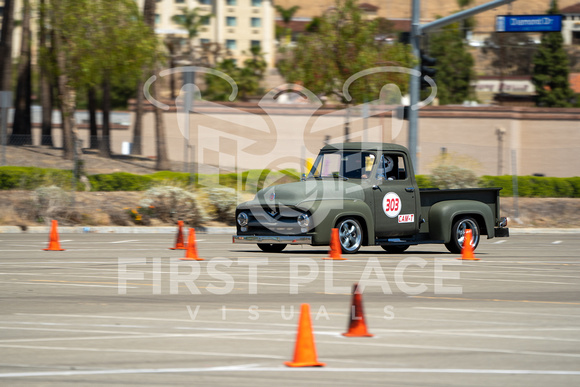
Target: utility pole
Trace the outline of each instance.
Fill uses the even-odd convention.
[[[420,24],[420,0],[412,0],[412,11],[410,39],[413,53],[417,58],[420,58],[421,38],[422,34],[426,32],[455,22],[485,11],[510,3],[517,0],[495,0],[485,4],[468,9],[423,25]],[[414,167],[417,174],[420,166],[417,158],[418,136],[418,106],[420,90],[420,78],[417,76],[411,76],[409,85],[410,101],[410,107],[408,112],[409,124],[409,136],[408,147]],[[414,69],[420,72],[420,63]]]

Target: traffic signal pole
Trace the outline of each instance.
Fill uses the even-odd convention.
[[[513,2],[517,0],[497,0],[468,9],[423,25],[420,24],[420,0],[412,0],[412,11],[410,41],[412,48],[412,52],[416,58],[420,59],[421,37],[423,33],[455,22],[485,11],[491,9]],[[420,77],[416,76],[411,76],[409,85],[410,103],[410,107],[408,112],[409,126],[408,146],[412,161],[415,168],[415,173],[419,173],[419,164],[417,155],[418,141],[418,116],[420,88]],[[421,65],[419,61],[414,69],[419,73]]]

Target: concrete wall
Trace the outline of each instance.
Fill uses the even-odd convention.
[[[445,152],[448,159],[472,169],[479,175],[511,174],[514,170],[521,175],[539,173],[548,176],[580,176],[580,109],[551,109],[495,107],[440,107],[423,108],[420,113],[420,122],[417,173],[428,174]],[[208,103],[197,105],[196,113],[190,114],[190,143],[194,153],[192,159],[203,164],[241,170],[259,168],[294,168],[300,170],[305,158],[315,156],[327,138],[332,142],[343,141],[346,112],[342,110],[318,109],[309,105],[281,105],[260,107],[252,104],[220,105]],[[350,141],[382,141],[408,145],[408,122],[395,119],[387,107],[376,107],[374,113],[384,112],[363,120],[360,109],[350,109]],[[184,150],[185,118],[173,109],[164,114],[171,160],[183,162]],[[149,111],[144,118],[144,156],[155,156],[153,114]],[[113,151],[120,153],[122,141],[131,141],[131,130],[113,130]],[[501,144],[498,139],[498,131],[503,132]]]

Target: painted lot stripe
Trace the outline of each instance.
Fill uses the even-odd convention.
[[[141,374],[179,373],[230,372],[273,372],[277,373],[281,372],[334,373],[380,373],[391,374],[395,373],[424,374],[470,374],[491,375],[495,374],[506,375],[551,375],[580,376],[580,371],[572,370],[536,370],[514,369],[446,369],[411,368],[335,368],[327,367],[299,368],[277,367],[258,367],[253,364],[243,365],[218,367],[196,368],[119,369],[99,370],[79,370],[57,371],[23,372],[6,373],[0,374],[0,378],[10,378],[58,376],[101,375]]]
[[[504,302],[527,303],[547,304],[568,305],[580,305],[580,303],[576,302],[571,302],[549,301],[527,300],[517,300],[495,299],[481,299],[471,298],[449,297],[442,297],[420,296],[409,296],[412,298],[437,299],[444,300],[473,301],[481,301]]]
[[[118,288],[118,285],[114,286],[108,285],[95,285],[85,284],[69,283],[47,282],[49,283],[27,282],[16,282],[4,281],[0,281],[0,283],[18,284],[23,285],[38,285],[61,286],[69,286],[86,287],[90,287],[113,288]],[[150,284],[135,284],[141,286],[154,286]],[[133,287],[127,286],[127,288],[134,289],[138,287]]]
[[[168,354],[185,355],[206,356],[229,357],[251,358],[272,359],[286,359],[282,356],[254,354],[218,352],[192,351],[157,350],[139,349],[121,349],[99,348],[75,347],[38,346],[24,345],[12,345],[2,344],[0,347],[7,348],[29,349],[38,350],[46,350],[53,351],[57,350],[66,351],[93,352],[131,353],[144,354]]]

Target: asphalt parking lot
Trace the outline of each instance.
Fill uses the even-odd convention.
[[[462,261],[438,245],[413,247],[404,254],[388,255],[378,247],[368,247],[342,261],[323,260],[328,254],[325,248],[291,247],[279,254],[261,253],[255,246],[231,244],[231,235],[197,234],[198,255],[205,261],[181,261],[184,251],[168,249],[175,243],[172,234],[60,234],[60,242],[65,251],[41,251],[47,246],[48,234],[0,234],[0,385],[133,385],[268,386],[322,385],[345,386],[395,385],[400,386],[575,386],[580,385],[580,243],[579,234],[533,234],[483,241],[475,252],[480,261]],[[317,353],[324,367],[288,368],[283,363],[293,359],[300,306],[309,303]],[[354,283],[364,285],[363,298],[366,324],[373,337],[343,337],[351,317],[351,289]]]

